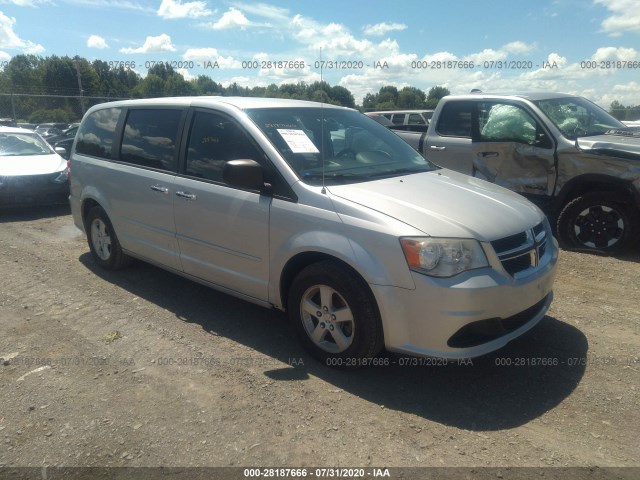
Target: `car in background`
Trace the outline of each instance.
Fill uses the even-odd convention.
[[[75,139],[75,135],[74,137],[65,138],[54,143],[50,143],[55,150],[64,158],[68,160],[70,158],[70,154],[73,143]],[[64,149],[63,153],[60,149]]]
[[[426,132],[431,118],[433,114],[434,110],[400,110],[398,111],[385,111],[367,112],[366,114],[380,123],[380,117],[385,118],[391,122],[391,125],[387,125],[390,129],[395,130],[418,132]]]
[[[66,139],[74,139],[78,130],[79,124],[74,125],[76,126],[72,126],[62,131],[61,134],[46,137],[47,142],[54,147],[56,143]]]
[[[63,204],[68,202],[69,188],[67,163],[38,133],[25,129],[0,126],[0,207],[28,205],[44,205]]]
[[[13,127],[17,127],[17,124],[15,120],[11,118],[0,118],[0,126],[6,126]]]
[[[434,163],[505,187],[526,197],[545,211],[554,220],[558,241],[568,248],[609,253],[619,252],[637,245],[640,223],[640,128],[623,124],[600,107],[583,97],[557,92],[535,92],[515,94],[496,94],[475,92],[471,94],[445,96],[439,101],[425,137],[419,144],[419,152]]]
[[[17,127],[31,130],[35,130],[35,129],[37,126],[37,124],[31,123],[25,123],[19,122],[18,124],[17,122]]]
[[[41,136],[46,139],[50,137],[58,136],[62,134],[62,130],[52,126],[44,126],[44,127],[39,125],[35,130],[35,132],[39,134]]]

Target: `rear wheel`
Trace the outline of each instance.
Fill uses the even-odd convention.
[[[289,318],[301,341],[307,350],[316,358],[331,366],[355,367],[367,363],[362,361],[376,356],[383,347],[381,320],[377,305],[366,283],[355,273],[333,261],[323,261],[309,266],[302,270],[293,281],[289,296],[288,307]]]
[[[576,198],[567,204],[558,217],[557,226],[559,239],[563,246],[570,248],[593,250],[610,253],[616,252],[628,247],[638,226],[637,215],[622,201],[617,201],[610,192],[594,192]]]
[[[89,212],[86,218],[85,224],[87,229],[87,237],[91,253],[95,262],[104,269],[109,270],[116,270],[124,267],[130,264],[132,259],[123,252],[112,225],[106,213],[103,208],[99,206],[95,206]]]

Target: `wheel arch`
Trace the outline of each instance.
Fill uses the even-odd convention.
[[[327,253],[316,251],[308,251],[296,254],[286,262],[280,274],[279,289],[279,296],[282,307],[286,310],[286,306],[288,305],[289,293],[293,281],[299,272],[310,265],[324,261],[330,261],[335,263],[348,270],[360,279],[375,302],[378,309],[376,298],[368,283],[362,275],[362,274],[342,259]]]
[[[598,174],[585,174],[573,178],[566,183],[562,188],[556,198],[555,205],[555,211],[557,215],[570,201],[585,194],[599,191],[612,193],[612,200],[621,201],[632,201],[636,208],[640,208],[640,193],[635,189],[630,181],[606,175]]]

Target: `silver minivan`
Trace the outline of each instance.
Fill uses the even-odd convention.
[[[550,305],[559,249],[542,211],[522,197],[503,188],[431,164],[388,129],[355,110],[318,103],[278,99],[215,97],[185,97],[123,101],[91,107],[83,119],[70,155],[71,206],[75,224],[85,232],[94,261],[104,269],[119,269],[135,257],[253,303],[286,311],[304,346],[317,358],[331,365],[356,366],[369,364],[382,349],[414,355],[458,359],[487,354],[527,331],[542,319]]]

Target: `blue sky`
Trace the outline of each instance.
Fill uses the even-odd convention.
[[[151,61],[173,61],[187,79],[204,73],[223,84],[234,82],[250,86],[320,80],[320,51],[325,64],[322,74],[325,81],[350,89],[359,104],[366,93],[376,93],[382,85],[415,86],[426,91],[437,85],[444,85],[453,93],[466,93],[472,88],[495,92],[550,90],[581,94],[607,107],[615,99],[626,105],[640,105],[640,0],[507,0],[461,1],[405,0],[401,2],[372,0],[272,1],[257,3],[246,0],[0,0],[0,64],[21,53],[82,57],[115,62],[135,62],[135,70],[144,76]]]

